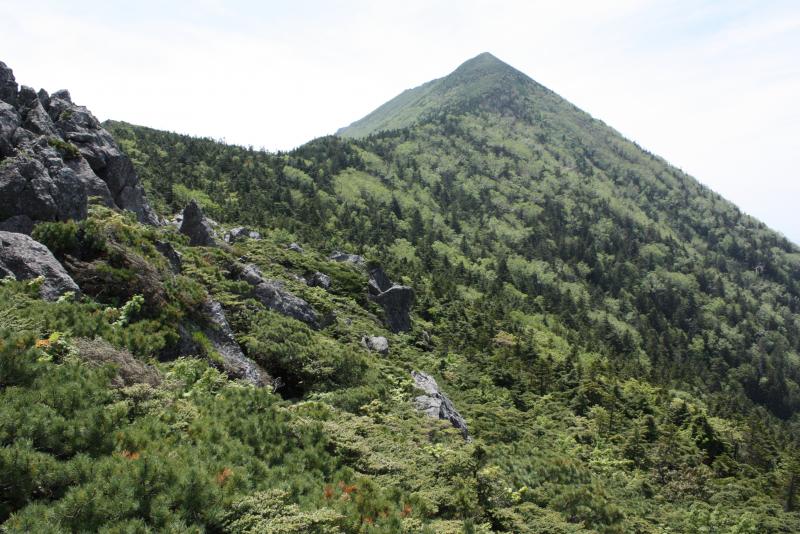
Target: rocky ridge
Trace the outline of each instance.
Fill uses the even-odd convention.
[[[42,89],[37,92],[29,86],[18,86],[12,70],[0,61],[0,227],[10,230],[30,232],[35,222],[85,219],[90,198],[95,197],[105,206],[132,211],[140,222],[153,225],[158,224],[159,219],[146,200],[144,190],[129,158],[125,155],[112,137],[86,107],[74,104],[68,91],[60,89],[51,95]]]

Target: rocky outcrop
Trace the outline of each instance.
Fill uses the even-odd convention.
[[[203,214],[202,210],[195,200],[191,200],[187,206],[183,210],[181,223],[179,231],[189,237],[190,241],[190,246],[216,246],[216,240],[215,233],[210,224]]]
[[[318,271],[310,272],[305,275],[304,279],[307,285],[313,287],[319,287],[325,289],[330,289],[331,285],[331,278],[327,275]]]
[[[430,417],[449,421],[453,427],[458,429],[466,440],[470,439],[465,419],[460,414],[455,408],[453,404],[450,400],[441,390],[433,377],[425,373],[417,371],[412,371],[411,375],[417,389],[424,391],[424,395],[417,396],[414,400],[415,407]]]
[[[415,293],[411,287],[392,283],[380,267],[375,267],[370,270],[369,286],[370,298],[384,309],[386,324],[391,331],[396,333],[411,330],[410,311],[415,299]]]
[[[4,63],[0,61],[0,100],[1,100],[13,106],[16,102],[18,87],[12,70]]]
[[[291,242],[287,247],[287,249],[301,254],[304,253],[304,249],[297,243],[295,242]]]
[[[261,240],[261,235],[259,232],[253,231],[245,227],[237,227],[232,229],[228,232],[224,234],[223,240],[227,243],[232,244],[243,239],[248,238],[255,240]]]
[[[364,258],[360,255],[350,254],[339,251],[334,251],[329,257],[330,260],[338,262],[348,263],[360,268],[364,267],[366,263]]]
[[[286,290],[281,282],[264,278],[263,273],[254,265],[250,264],[243,267],[240,278],[252,286],[253,294],[264,305],[277,312],[304,322],[315,329],[320,327],[318,314],[306,301]]]
[[[80,219],[86,217],[89,197],[96,197],[107,206],[133,211],[142,223],[158,224],[158,218],[146,201],[143,189],[129,159],[122,152],[111,136],[85,107],[74,105],[68,91],[58,91],[52,95],[24,86],[18,89],[12,71],[0,61],[0,196],[0,222],[15,216],[25,216],[34,221]]]
[[[369,297],[383,308],[387,327],[394,333],[407,331],[411,329],[410,311],[413,305],[415,298],[414,290],[410,287],[393,283],[384,272],[381,267],[374,267],[369,270],[369,279],[368,283]],[[350,264],[361,270],[365,270],[366,264],[365,260],[361,255],[350,254],[335,250],[329,257],[330,260]]]
[[[199,308],[199,314],[193,319],[187,319],[177,325],[179,338],[176,343],[165,348],[160,354],[160,358],[164,360],[170,360],[183,356],[194,356],[207,352],[207,347],[202,346],[195,335],[199,332],[204,335],[214,352],[218,354],[219,358],[212,358],[212,363],[231,378],[243,380],[259,387],[272,386],[272,379],[264,370],[253,361],[245,356],[235,339],[220,302],[209,299]]]
[[[102,128],[99,122],[86,107],[74,105],[68,92],[63,90],[53,94],[48,101],[48,113],[54,121],[59,132],[65,140],[77,147],[81,155],[88,163],[92,171],[105,182],[117,207],[134,212],[141,222],[154,225],[159,223],[157,216],[146,201],[144,191],[131,161],[121,150],[109,132]]]
[[[86,217],[89,197],[98,197],[107,205],[113,205],[110,194],[106,186],[91,170],[87,162],[79,157],[73,158],[62,152],[64,146],[43,135],[26,142],[26,152],[4,160],[0,170],[0,221],[16,216],[26,216],[33,220],[58,220],[81,219]]]
[[[24,85],[20,87],[17,97],[17,108],[22,119],[22,127],[36,135],[57,136],[57,129],[44,108],[43,101],[34,89]]]
[[[41,276],[44,280],[40,290],[42,298],[49,300],[55,300],[66,292],[80,293],[80,289],[64,268],[44,245],[23,234],[0,231],[0,278],[12,276],[19,280],[33,279]]]
[[[381,354],[388,354],[389,350],[389,344],[387,338],[382,336],[364,336],[361,341],[362,345],[369,350]]]
[[[210,324],[210,328],[206,328],[204,332],[215,350],[221,357],[220,367],[231,377],[244,380],[258,387],[263,387],[271,384],[271,377],[253,361],[245,356],[235,339],[220,303],[216,301],[210,300],[204,306],[203,311]]]

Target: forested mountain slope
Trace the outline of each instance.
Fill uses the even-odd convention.
[[[424,86],[424,103],[414,107],[405,93],[376,112],[379,119],[387,105],[413,127],[379,132],[354,142],[324,137],[286,155],[269,155],[115,124],[111,128],[137,160],[137,150],[148,147],[141,159],[144,174],[158,170],[164,178],[152,180],[154,189],[174,210],[191,195],[183,187],[207,192],[211,214],[252,223],[281,224],[323,244],[333,238],[371,252],[385,262],[396,262],[399,270],[446,281],[433,287],[452,286],[451,295],[490,300],[499,317],[509,318],[504,296],[511,298],[516,311],[556,314],[565,325],[572,343],[609,358],[619,370],[700,391],[751,400],[786,419],[800,407],[799,367],[800,249],[680,171],[644,151],[491,55],[481,54],[445,78]],[[360,121],[362,131],[379,130],[385,124],[369,116]],[[153,154],[152,143],[161,146],[161,153]]]
[[[292,152],[272,154],[117,122],[103,124],[133,163],[152,208],[168,221],[183,210],[183,222],[148,226],[109,205],[91,205],[84,219],[40,221],[31,233],[63,264],[82,292],[42,301],[41,281],[6,281],[0,287],[0,520],[6,531],[408,532],[712,532],[798,532],[800,345],[800,250],[723,199],[489,54],[482,54],[444,78],[407,92],[335,136],[317,139]],[[409,329],[390,320],[413,295]],[[19,166],[25,155],[17,152],[0,160],[0,169]],[[424,391],[432,383],[416,372],[431,374],[442,392]]]

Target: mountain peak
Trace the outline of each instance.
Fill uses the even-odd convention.
[[[461,66],[462,67],[470,65],[488,65],[503,66],[507,66],[507,64],[489,52],[483,52],[472,58],[464,62]]]
[[[407,127],[440,111],[448,109],[470,109],[485,103],[502,102],[505,107],[514,100],[514,96],[525,92],[517,90],[535,82],[524,74],[488,52],[484,52],[466,61],[445,77],[433,80],[415,88],[407,90],[378,108],[363,118],[338,131],[337,134],[347,137],[363,137],[378,131],[397,129]],[[500,93],[505,93],[505,98],[494,98]]]
[[[462,63],[452,74],[462,71],[475,71],[479,70],[483,71],[488,70],[510,70],[515,71],[515,69],[492,54],[488,52],[484,52]]]

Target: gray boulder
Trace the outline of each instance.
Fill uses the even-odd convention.
[[[304,249],[298,244],[295,242],[291,242],[287,247],[287,249],[301,254],[304,253]]]
[[[330,260],[338,262],[348,263],[353,265],[357,267],[364,267],[365,263],[365,259],[361,255],[350,254],[339,251],[334,251],[329,257]]]
[[[285,289],[281,282],[264,278],[262,272],[254,265],[250,264],[243,267],[240,278],[252,286],[254,296],[267,307],[277,312],[301,321],[316,329],[320,327],[318,314],[306,301]]]
[[[255,240],[261,239],[261,235],[259,232],[253,231],[245,227],[237,227],[232,229],[224,235],[223,239],[227,243],[232,244],[243,239],[248,238]]]
[[[314,271],[316,272],[306,274],[305,277],[306,284],[312,287],[319,287],[325,289],[330,289],[331,285],[331,278],[327,275],[318,271]]]
[[[254,287],[254,293],[259,300],[269,308],[282,314],[296,319],[306,323],[314,328],[319,328],[319,320],[317,314],[309,304],[301,298],[296,296],[284,288],[282,282],[270,280],[266,280]]]
[[[42,163],[36,159],[22,158],[14,158],[5,161],[4,165],[0,166],[0,219],[22,215],[41,220],[55,220],[59,213],[59,207],[56,201],[59,195],[58,186],[50,176]]]
[[[182,233],[190,237],[190,246],[216,246],[215,234],[209,223],[204,216],[202,210],[195,200],[192,199],[183,211],[181,224],[179,230]]]
[[[259,284],[264,282],[264,277],[259,268],[252,264],[247,264],[242,267],[240,278],[245,281],[252,286],[256,286]]]
[[[80,289],[64,268],[45,246],[24,234],[0,231],[0,278],[12,276],[19,280],[33,279],[42,276],[44,280],[41,289],[41,297],[47,300],[55,300],[66,292],[80,293]]]
[[[96,196],[106,201],[106,205],[112,205],[109,193],[103,182],[92,173],[85,161],[63,161],[55,149],[49,146],[43,138],[39,138],[40,142],[28,145],[28,149],[32,151],[33,157],[22,155],[7,159],[0,168],[0,219],[18,216],[26,216],[34,220],[57,220],[82,219],[86,217],[89,197]]]
[[[450,400],[441,390],[433,377],[425,373],[417,371],[412,371],[411,375],[417,389],[422,390],[425,394],[417,396],[414,400],[415,407],[430,417],[449,421],[452,425],[460,431],[465,440],[470,440],[467,427],[466,421],[455,408],[453,404]]]
[[[364,336],[361,341],[362,345],[369,350],[381,354],[388,354],[389,350],[389,344],[387,338],[382,336]]]
[[[383,308],[387,326],[394,333],[411,330],[410,311],[415,299],[415,294],[413,289],[407,286],[392,283],[380,267],[376,267],[370,270],[370,276],[368,286],[370,298]]]
[[[269,375],[252,360],[245,356],[235,338],[220,303],[211,299],[205,303],[203,310],[211,326],[203,331],[222,360],[220,364],[221,368],[231,377],[244,380],[258,387],[263,387],[271,385],[272,381]]]

